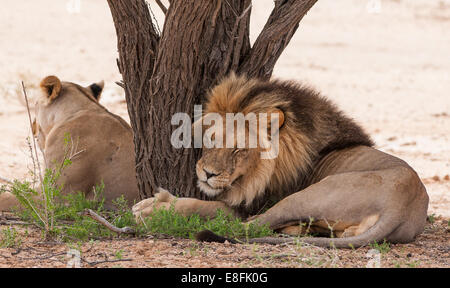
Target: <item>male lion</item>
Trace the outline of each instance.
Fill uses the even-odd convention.
[[[213,217],[219,208],[242,217],[254,216],[249,220],[269,225],[272,229],[293,235],[308,233],[321,234],[328,237],[303,237],[302,241],[319,246],[348,247],[359,247],[374,241],[409,242],[423,231],[427,215],[428,195],[416,172],[404,161],[372,148],[372,142],[362,129],[327,100],[311,89],[290,82],[272,81],[263,81],[232,75],[223,81],[210,92],[206,113],[258,113],[263,112],[279,114],[279,155],[274,159],[260,159],[261,148],[205,148],[196,168],[199,188],[215,201],[205,201],[187,198],[176,198],[164,190],[152,198],[142,201],[132,208],[137,218],[150,215],[155,207],[168,207],[174,202],[175,210],[185,215],[193,213]],[[279,243],[293,242],[295,238],[270,238],[250,239],[250,242]],[[210,241],[213,235],[206,233],[199,234],[200,240]],[[273,203],[277,203],[264,212]]]
[[[131,127],[120,117],[111,113],[98,102],[103,88],[103,82],[84,87],[68,82],[61,82],[56,76],[47,76],[40,84],[42,94],[36,102],[36,118],[33,124],[33,133],[44,156],[46,168],[57,169],[65,158],[70,158],[72,163],[62,170],[62,174],[58,180],[63,186],[63,194],[78,191],[84,192],[87,198],[94,198],[93,188],[103,182],[105,186],[103,196],[105,200],[105,208],[113,208],[112,201],[123,195],[131,206],[138,198],[138,189],[135,174],[133,138]],[[12,194],[6,192],[0,195],[0,211],[6,211],[19,204]]]

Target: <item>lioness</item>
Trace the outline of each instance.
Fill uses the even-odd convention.
[[[374,149],[372,141],[362,129],[327,100],[309,88],[291,82],[265,81],[232,75],[211,90],[205,113],[256,113],[263,112],[279,114],[279,155],[274,159],[260,159],[261,148],[204,148],[196,167],[199,188],[215,201],[205,201],[187,198],[176,199],[168,192],[163,190],[153,198],[142,201],[132,208],[138,219],[152,214],[154,207],[168,207],[174,202],[175,210],[185,215],[193,213],[213,217],[219,208],[242,217],[254,216],[249,220],[269,225],[273,229],[292,235],[307,233],[324,234],[329,237],[301,237],[304,242],[320,246],[347,247],[359,247],[374,241],[409,242],[423,231],[427,216],[428,196],[425,188],[415,171],[405,162],[395,157]],[[297,238],[271,238],[250,239],[250,242],[283,243],[290,242]],[[199,234],[200,240],[212,241],[210,233]],[[260,215],[271,203],[277,203]]]
[[[93,188],[103,181],[105,186],[103,196],[105,200],[105,208],[109,209],[113,208],[112,201],[123,195],[131,206],[138,199],[138,189],[135,174],[133,138],[131,127],[120,117],[111,113],[98,102],[104,86],[103,82],[84,87],[68,82],[61,82],[56,76],[48,76],[39,83],[43,94],[37,100],[35,108],[36,118],[33,124],[33,133],[44,156],[46,168],[53,169],[60,167],[63,160],[69,158],[72,163],[63,170],[58,182],[63,185],[63,194],[82,190],[88,199],[94,197]],[[0,211],[6,211],[19,204],[13,195],[7,192],[0,195]]]

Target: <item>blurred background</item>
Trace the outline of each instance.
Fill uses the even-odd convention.
[[[450,217],[450,0],[319,0],[302,21],[296,34],[276,65],[274,77],[305,82],[319,90],[359,123],[373,136],[378,148],[406,160],[419,174],[426,186],[431,198],[429,213]],[[37,85],[43,77],[52,73],[64,80],[86,85],[103,79],[107,83],[101,103],[114,113],[128,119],[123,90],[113,82],[121,79],[116,64],[117,53],[115,29],[106,0],[1,0],[0,17],[0,175],[11,179],[26,177],[31,163],[25,138],[31,135],[19,81],[24,81],[31,99],[35,97]],[[273,0],[253,0],[251,38],[253,42],[261,30],[273,6]],[[165,19],[154,0],[148,0],[162,31]]]

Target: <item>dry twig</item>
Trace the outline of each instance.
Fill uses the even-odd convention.
[[[130,259],[126,258],[128,259],[123,259],[107,260],[109,259],[103,260],[90,262],[83,259],[82,261],[87,263],[88,265],[93,266],[100,264],[107,263],[111,263],[127,261],[133,261],[133,259]]]
[[[88,216],[101,224],[110,230],[117,233],[122,234],[135,234],[136,232],[135,230],[129,227],[118,228],[107,221],[107,220],[90,209],[86,209],[82,214],[86,216]]]
[[[0,220],[0,225],[35,225],[32,223],[22,221],[12,220]]]
[[[29,103],[27,94],[25,86],[23,81],[21,81],[22,88],[26,104],[27,111],[29,120],[29,123],[31,131],[33,130],[33,123],[30,111]],[[36,141],[34,137],[35,136],[32,137],[33,143],[33,144],[36,160],[41,183],[43,179],[40,165],[39,160],[37,149]]]

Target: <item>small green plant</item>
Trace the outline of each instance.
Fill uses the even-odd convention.
[[[11,193],[15,195],[24,210],[23,216],[26,218],[32,219],[35,224],[43,229],[45,237],[49,235],[57,233],[57,228],[55,224],[57,216],[58,203],[61,199],[62,184],[57,183],[59,178],[60,178],[62,171],[72,163],[70,159],[79,152],[74,152],[73,143],[69,134],[65,134],[64,141],[64,156],[60,164],[55,163],[55,169],[45,169],[45,173],[43,177],[39,168],[40,182],[38,189],[34,189],[35,178],[33,183],[27,181],[21,182],[17,180],[14,181],[11,187]],[[33,163],[38,162],[38,159],[33,158]],[[36,172],[31,173],[36,177]]]
[[[193,257],[198,256],[199,252],[198,253],[199,246],[198,244],[194,242],[195,243],[190,244],[188,248],[187,249],[189,253],[190,256]]]
[[[137,226],[136,223],[135,218],[131,210],[129,209],[128,204],[126,200],[123,195],[118,198],[112,201],[115,208],[114,212],[110,212],[110,215],[109,215],[112,220],[112,224],[117,227],[119,228],[128,227],[132,227]]]
[[[116,259],[121,260],[123,259],[123,251],[124,253],[123,249],[119,249],[121,250],[116,251],[115,255]]]
[[[407,267],[412,268],[417,268],[420,264],[420,262],[418,261],[410,261],[412,262],[405,263]]]
[[[22,209],[17,210],[16,213],[22,220],[33,223],[42,229],[43,238],[54,237],[66,241],[88,240],[90,236],[95,238],[105,236],[111,236],[110,231],[106,229],[101,225],[95,221],[80,214],[86,209],[91,209],[99,214],[104,212],[103,204],[104,200],[91,199],[87,199],[82,191],[62,196],[59,195],[58,200],[52,199],[53,204],[51,212],[52,218],[52,226],[47,227],[38,215],[45,213],[43,207],[35,203],[27,206],[23,205]],[[25,188],[27,184],[17,182],[15,185],[23,185]],[[23,187],[21,192],[23,193]]]
[[[390,244],[388,241],[387,243],[385,239],[384,238],[383,243],[377,243],[375,240],[374,243],[371,243],[370,246],[373,250],[374,249],[378,250],[381,254],[384,254],[389,252],[391,248],[390,249]]]
[[[436,220],[436,216],[433,212],[433,214],[427,216],[427,221],[432,224],[434,224]]]
[[[21,246],[22,242],[22,241],[19,237],[19,235],[15,228],[11,227],[10,227],[1,231],[0,236],[0,247],[5,248],[16,248]]]

